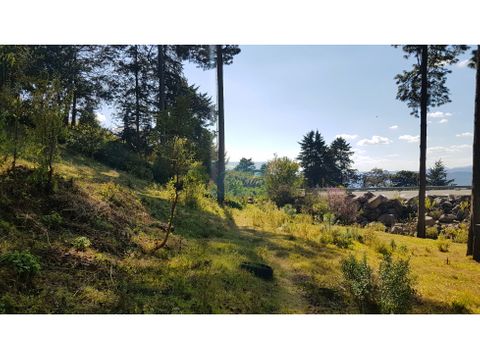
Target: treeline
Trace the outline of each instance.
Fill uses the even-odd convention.
[[[372,187],[417,187],[419,184],[419,173],[414,171],[402,170],[392,173],[380,168],[375,168],[365,173],[360,176],[361,180],[360,185],[365,188]],[[448,179],[446,169],[441,159],[435,162],[434,166],[428,169],[426,177],[426,182],[428,186],[445,186],[454,185],[454,179]]]
[[[213,147],[214,131],[210,128],[215,120],[215,109],[210,97],[188,82],[183,73],[183,62],[189,61],[206,70],[215,68],[217,57],[214,46],[202,45],[134,45],[102,46],[80,45],[0,46],[0,133],[2,160],[11,159],[11,168],[15,168],[17,158],[24,156],[33,157],[51,178],[53,163],[58,155],[58,143],[64,143],[80,152],[106,162],[115,167],[133,171],[138,175],[165,182],[173,175],[168,150],[174,138],[186,138],[193,148],[196,160],[201,162],[208,173],[216,157]],[[118,126],[112,131],[107,131],[100,126],[96,113],[105,103],[114,108],[114,116]],[[222,64],[229,64],[240,51],[239,46],[222,46]]]

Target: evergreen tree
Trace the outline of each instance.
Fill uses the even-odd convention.
[[[341,185],[346,187],[354,182],[358,179],[357,171],[351,168],[353,161],[351,157],[355,153],[351,150],[351,146],[343,137],[338,137],[331,143],[329,148],[332,160],[333,160],[333,169],[332,182],[336,185]]]
[[[247,159],[248,158],[241,158],[239,164],[233,169],[236,171],[251,173],[254,173],[256,169],[255,165],[251,158]]]
[[[398,86],[397,99],[407,103],[407,105],[411,110],[411,114],[417,117],[420,109],[420,159],[419,182],[419,198],[417,232],[417,236],[421,238],[425,238],[425,204],[426,182],[426,159],[427,137],[427,112],[429,108],[439,106],[450,102],[449,91],[446,85],[446,75],[452,71],[446,67],[458,61],[458,55],[466,50],[467,46],[429,45],[406,45],[402,47],[405,54],[404,57],[408,59],[412,56],[416,58],[417,62],[413,64],[412,69],[408,71],[404,71],[395,77]]]
[[[434,167],[429,169],[427,175],[427,184],[431,186],[445,186],[452,185],[454,181],[455,180],[447,180],[447,173],[444,165],[441,159],[435,162]]]
[[[334,160],[331,153],[322,136],[318,131],[312,131],[306,133],[300,143],[301,149],[298,159],[303,170],[303,174],[306,182],[309,187],[314,187],[318,186],[323,187],[331,185],[333,184],[332,176],[335,172],[334,167]]]

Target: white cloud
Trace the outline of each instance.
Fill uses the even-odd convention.
[[[385,145],[390,144],[393,142],[389,138],[376,135],[375,135],[370,138],[371,139],[366,138],[362,139],[356,143],[360,146],[371,145]]]
[[[95,115],[97,120],[101,125],[105,125],[106,120],[106,116],[103,114],[99,112],[95,112]]]
[[[470,62],[470,60],[468,57],[467,59],[460,61],[456,64],[457,67],[462,68],[466,68]]]
[[[469,132],[463,132],[465,133],[456,134],[456,137],[473,137],[473,133]]]
[[[448,117],[452,116],[452,113],[447,112],[435,111],[437,112],[432,112],[427,114],[427,117],[434,118],[441,118]]]
[[[389,129],[394,130],[396,130],[400,127],[397,125],[392,125],[394,126],[390,126]]]
[[[440,120],[439,123],[440,124],[448,123],[448,119],[444,118]]]
[[[403,136],[399,136],[399,140],[403,140],[408,142],[410,143],[414,143],[419,142],[419,135],[414,135],[416,136],[410,135],[401,135]]]
[[[461,145],[441,146],[436,146],[427,148],[427,152],[430,153],[437,153],[435,154],[442,153],[446,154],[449,153],[458,153],[466,150],[470,150],[472,146],[469,144],[461,144]]]
[[[338,134],[334,137],[337,138],[341,137],[344,138],[346,140],[352,140],[357,138],[359,136],[356,134]]]

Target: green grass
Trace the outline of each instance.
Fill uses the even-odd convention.
[[[26,185],[21,190],[26,201],[15,202],[8,192],[2,192],[0,203],[6,213],[0,234],[0,254],[18,250],[27,250],[40,259],[41,269],[28,283],[16,278],[9,268],[0,265],[0,312],[11,313],[354,313],[358,310],[349,299],[343,286],[340,264],[350,253],[360,257],[365,253],[370,264],[377,270],[384,251],[409,259],[418,295],[412,311],[418,313],[480,312],[480,265],[465,256],[465,244],[451,243],[447,252],[440,252],[437,240],[411,238],[372,230],[353,230],[325,224],[313,224],[310,217],[302,215],[290,215],[270,205],[248,205],[243,209],[220,208],[211,198],[202,198],[194,209],[180,204],[172,238],[167,247],[153,254],[149,251],[164,233],[151,224],[166,221],[168,212],[167,193],[160,187],[79,156],[64,154],[64,160],[55,168],[61,176],[57,192],[54,196],[38,195]],[[274,268],[274,281],[265,281],[241,269],[239,265],[242,261],[264,262]],[[79,237],[86,237],[92,244],[81,250],[71,245]]]

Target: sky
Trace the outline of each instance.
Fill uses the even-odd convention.
[[[354,166],[362,172],[377,167],[389,170],[418,170],[419,146],[419,120],[410,115],[410,108],[396,98],[397,87],[393,76],[410,67],[410,61],[403,58],[402,49],[389,46],[274,46],[255,45],[240,47],[242,52],[234,58],[233,64],[224,67],[225,139],[227,156],[232,163],[245,156],[259,162],[273,158],[274,154],[296,158],[300,149],[298,143],[309,130],[318,130],[328,143],[341,134],[351,144],[354,151]],[[474,93],[474,71],[466,66],[470,52],[462,55],[459,63],[452,66],[447,82],[451,95],[452,102],[438,108],[431,109],[428,117],[427,166],[431,167],[436,160],[441,159],[448,168],[471,165]],[[185,64],[184,72],[190,83],[198,85],[202,92],[206,92],[216,101],[216,70],[205,71],[192,64]],[[103,108],[99,116],[106,124],[111,123],[111,111]]]

